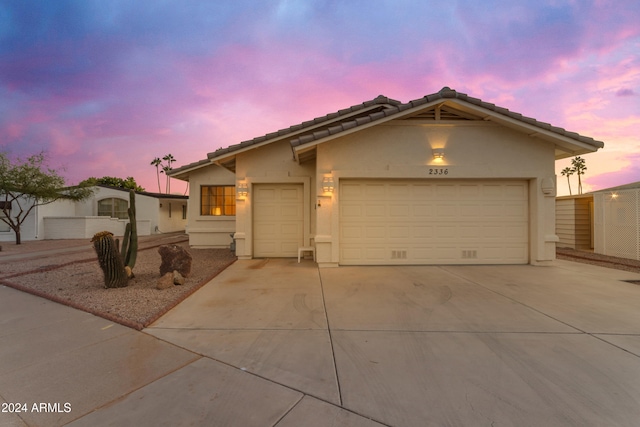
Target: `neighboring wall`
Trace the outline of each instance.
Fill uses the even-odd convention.
[[[594,194],[595,228],[595,247],[594,252],[602,254],[631,259],[640,259],[640,232],[639,213],[640,189],[630,189],[604,193],[602,192]]]
[[[75,209],[74,202],[66,200],[61,200],[48,204],[34,207],[22,224],[21,229],[21,241],[41,240],[46,238],[45,226],[43,218],[48,215],[74,215]],[[0,232],[0,241],[15,241],[15,234],[13,230],[3,231],[7,228],[4,226]],[[25,211],[31,206],[22,200],[22,207]]]
[[[72,239],[91,238],[97,233],[103,231],[108,231],[112,233],[116,236],[124,236],[126,224],[130,221],[102,216],[72,217],[50,217],[44,218],[45,239]],[[150,226],[148,220],[136,220],[139,237],[149,235]]]
[[[187,200],[175,199],[169,199],[159,198],[159,213],[157,229],[152,225],[155,230],[155,233],[168,233],[180,231],[185,231],[187,224]]]
[[[593,249],[592,230],[592,217],[593,195],[582,195],[580,196],[571,196],[561,197],[556,200],[556,234],[560,237],[556,247],[562,247],[576,249]]]

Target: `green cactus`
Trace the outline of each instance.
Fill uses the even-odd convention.
[[[127,271],[130,277],[134,277],[132,269],[133,270],[136,262],[138,246],[137,230],[135,200],[135,194],[134,190],[130,190],[130,206],[128,210],[129,222],[126,226],[122,244],[122,248],[120,252],[124,265],[129,268]]]
[[[92,242],[97,255],[100,266],[104,274],[105,288],[113,288],[126,287],[128,280],[127,274],[121,257],[118,251],[117,245],[113,238],[113,234],[106,231],[94,234]]]
[[[112,233],[105,231],[95,234],[92,241],[97,254],[100,265],[104,273],[105,281],[105,288],[127,287],[127,280],[134,277],[133,270],[136,262],[138,246],[137,229],[136,223],[135,194],[134,190],[130,190],[130,206],[128,210],[129,218],[129,222],[126,226],[121,249],[118,238],[114,241]]]

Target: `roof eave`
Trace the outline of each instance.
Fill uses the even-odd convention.
[[[165,173],[168,175],[168,176],[188,182],[190,173],[194,171],[208,166],[213,163],[213,162],[208,159],[206,159],[186,165],[179,168],[173,169]]]
[[[278,141],[295,139],[298,135],[310,133],[314,129],[326,126],[328,124],[348,121],[350,117],[362,114],[363,112],[375,110],[382,105],[386,105],[390,108],[394,108],[393,103],[372,103],[361,108],[338,115],[333,116],[325,120],[315,122],[288,132],[284,129],[267,135],[274,135],[259,142],[250,142],[254,140],[245,141],[238,144],[236,149],[229,147],[208,153],[207,156],[209,160],[217,162],[221,161],[223,162],[233,157],[238,154],[258,148]]]

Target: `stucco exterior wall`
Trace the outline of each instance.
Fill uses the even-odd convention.
[[[232,240],[230,236],[236,231],[236,216],[211,216],[201,215],[201,195],[200,191],[202,185],[235,185],[236,181],[235,175],[231,172],[217,165],[212,165],[207,167],[199,169],[191,173],[189,177],[189,200],[187,210],[187,231],[189,235],[189,242],[190,246],[198,248],[222,248],[229,247]]]
[[[230,241],[229,234],[235,230],[236,253],[241,260],[253,258],[253,227],[252,188],[258,184],[301,184],[304,189],[304,232],[303,245],[315,244],[318,264],[322,267],[337,266],[340,258],[339,223],[340,181],[345,179],[366,178],[390,179],[477,180],[505,179],[526,181],[528,188],[528,255],[530,264],[544,264],[555,259],[555,246],[558,239],[555,232],[555,144],[531,137],[493,123],[460,121],[435,124],[398,120],[319,143],[316,147],[316,158],[300,164],[294,159],[289,141],[285,139],[235,153],[236,175],[214,164],[189,173],[190,191],[188,230],[192,246],[203,247],[227,246]],[[236,196],[236,218],[200,216],[200,185],[247,185],[249,193],[246,197]],[[333,193],[324,193],[322,187],[323,177],[333,177],[334,189]],[[433,149],[444,149],[444,158],[440,162],[434,160]],[[433,174],[434,170],[446,169],[446,174]]]
[[[183,208],[187,209],[187,200],[179,200],[159,199],[157,230],[153,225],[155,232],[167,233],[181,231],[185,230],[187,225],[187,218],[183,218]]]
[[[75,207],[74,202],[66,200],[61,200],[48,204],[35,207],[29,214],[21,226],[21,240],[24,241],[46,239],[45,225],[43,218],[50,215],[67,215],[71,216],[75,214]],[[8,231],[0,231],[0,241],[15,241],[15,234],[12,229]],[[23,209],[27,210],[31,205],[22,200]]]
[[[236,206],[236,255],[241,259],[250,259],[253,254],[252,240],[253,236],[252,222],[251,189],[254,184],[303,184],[305,209],[304,216],[303,245],[309,245],[315,233],[316,226],[315,203],[311,201],[316,199],[315,163],[312,161],[301,164],[294,160],[290,145],[288,140],[283,140],[242,153],[236,157],[236,174],[237,184],[244,183],[249,186],[249,195],[245,198],[238,198]]]
[[[320,144],[317,148],[317,192],[322,192],[320,186],[324,176],[333,176],[336,190],[331,194],[322,196],[322,207],[318,211],[317,233],[315,238],[318,263],[326,266],[337,265],[339,258],[339,217],[338,212],[340,180],[350,178],[471,179],[520,179],[529,181],[530,259],[531,264],[540,264],[555,259],[555,198],[554,145],[490,123],[466,123],[429,125],[425,124],[412,124],[400,121],[379,126]],[[435,147],[444,149],[444,159],[440,162],[435,162],[432,151]],[[446,168],[448,174],[430,175],[433,169]]]
[[[85,238],[90,239],[97,233],[103,231],[108,231],[112,233],[116,236],[124,236],[126,224],[130,221],[126,220],[101,216],[73,217],[57,217],[49,216],[44,218],[45,239],[78,239]],[[141,236],[149,235],[149,220],[137,220],[138,235]]]

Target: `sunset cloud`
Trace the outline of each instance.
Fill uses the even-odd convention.
[[[640,9],[635,1],[558,2],[554,1],[453,1],[436,4],[422,1],[307,1],[286,0],[267,2],[243,0],[207,2],[189,0],[178,3],[143,0],[72,0],[27,2],[11,0],[0,3],[0,149],[25,156],[45,149],[54,163],[66,165],[66,176],[72,184],[93,175],[134,176],[145,188],[157,188],[155,170],[148,162],[171,152],[180,165],[203,159],[208,152],[383,95],[405,102],[437,91],[446,86],[546,122],[604,141],[605,149],[588,157],[589,175],[585,180],[592,188],[640,180],[639,170],[635,166],[640,130]]]

